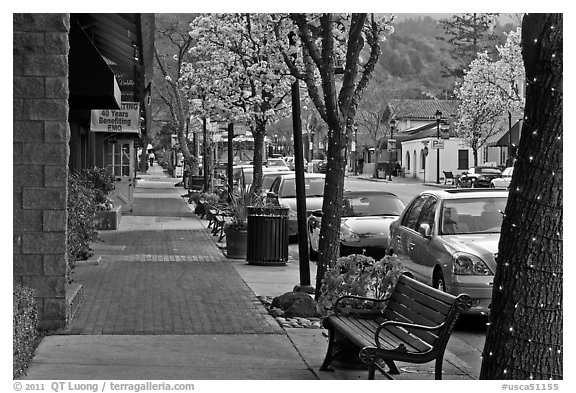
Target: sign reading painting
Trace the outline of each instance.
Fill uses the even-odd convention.
[[[120,110],[113,109],[91,110],[91,121],[90,130],[98,132],[131,133],[139,133],[140,121],[140,110],[138,102],[122,102]]]

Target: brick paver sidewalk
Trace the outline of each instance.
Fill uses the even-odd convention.
[[[150,334],[267,333],[284,333],[269,315],[253,293],[222,254],[198,219],[190,210],[185,200],[179,195],[183,193],[182,187],[174,187],[174,182],[160,171],[160,167],[154,167],[138,183],[135,194],[134,213],[123,217],[119,229],[114,231],[102,231],[101,236],[103,242],[95,245],[97,256],[102,256],[99,266],[78,266],[72,278],[82,284],[85,299],[78,313],[69,326],[68,334]]]

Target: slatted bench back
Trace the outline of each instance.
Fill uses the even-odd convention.
[[[450,324],[457,314],[454,305],[456,297],[452,295],[436,290],[426,285],[416,281],[402,274],[384,312],[384,320],[392,320],[430,326],[435,326],[443,323]],[[415,329],[406,330],[400,327],[390,326],[387,330],[409,344],[424,350],[426,346],[433,347],[436,343],[442,330],[430,331]],[[446,335],[450,333],[449,329]]]

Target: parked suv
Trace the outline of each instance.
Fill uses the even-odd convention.
[[[508,192],[504,190],[490,189],[485,190],[467,189],[428,190],[421,193],[410,202],[401,215],[390,227],[389,252],[397,254],[407,275],[436,288],[455,295],[466,293],[474,300],[469,313],[487,314],[491,298],[494,275],[496,268],[495,256],[497,252],[503,213],[507,202]]]

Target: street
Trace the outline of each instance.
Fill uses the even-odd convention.
[[[484,317],[463,315],[460,319],[450,339],[449,345],[450,351],[466,362],[470,359],[480,356],[483,349],[486,336],[486,327],[487,319]],[[352,190],[364,189],[365,190],[384,190],[389,191],[395,194],[406,204],[410,202],[414,196],[431,187],[415,182],[407,182],[403,179],[399,180],[393,177],[391,182],[374,181],[349,177],[345,179],[345,189]],[[289,254],[294,260],[298,260],[298,244],[296,239],[293,239],[289,245]],[[312,283],[315,284],[315,277],[311,277]]]
[[[415,182],[408,182],[404,179],[399,180],[394,176],[390,182],[374,181],[363,179],[349,177],[345,179],[345,189],[354,190],[362,189],[365,190],[383,190],[391,192],[397,195],[401,199],[404,204],[408,204],[412,198],[421,192],[429,188],[425,184],[414,181]]]

